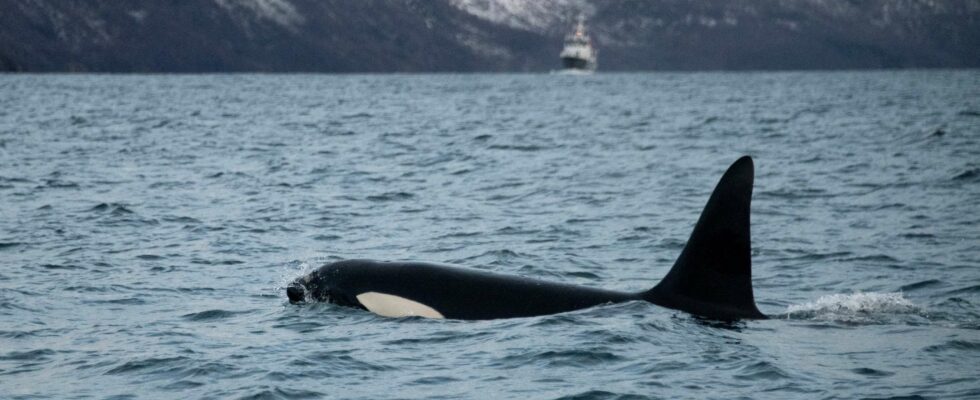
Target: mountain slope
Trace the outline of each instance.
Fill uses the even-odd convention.
[[[544,71],[557,68],[562,36],[578,13],[586,14],[600,53],[601,70],[804,69],[940,67],[980,67],[980,2],[965,0],[728,0],[627,0],[615,1],[565,0],[179,0],[164,2],[153,0],[111,1],[2,0],[0,11],[0,71],[108,71],[131,72],[291,71],[346,72],[500,71]]]

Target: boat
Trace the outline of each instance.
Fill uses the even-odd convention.
[[[577,20],[576,26],[573,32],[565,36],[564,46],[560,54],[563,67],[563,72],[582,72],[589,73],[594,71],[597,67],[597,57],[598,51],[593,47],[589,36],[586,29],[584,16],[580,15]]]

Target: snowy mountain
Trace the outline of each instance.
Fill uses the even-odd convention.
[[[809,69],[943,67],[980,67],[980,2],[971,0],[608,0],[135,0],[121,1],[0,0],[0,71],[143,71],[168,72],[256,71],[391,72],[452,71],[545,71],[557,68],[561,39],[578,13],[586,16],[601,56],[602,70]]]

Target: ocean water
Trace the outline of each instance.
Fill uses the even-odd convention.
[[[650,399],[697,398],[978,398],[980,389],[980,71],[595,74],[591,76],[505,75],[0,75],[0,399],[339,398]],[[745,153],[754,156],[757,170],[752,219],[755,298],[770,320],[720,324],[638,301],[543,317],[475,322],[383,317],[327,304],[290,305],[282,289],[287,282],[326,262],[349,258],[421,260],[617,290],[643,290],[656,284],[679,254],[714,184],[730,163]]]

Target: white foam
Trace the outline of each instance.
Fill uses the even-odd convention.
[[[873,292],[863,293],[859,292],[851,294],[836,294],[822,296],[815,301],[802,304],[788,306],[786,315],[787,319],[792,318],[841,320],[850,321],[857,321],[884,315],[905,314],[912,314],[920,312],[920,308],[904,297],[901,292],[893,292],[885,293]]]
[[[327,262],[331,261],[331,257],[323,256],[308,257],[301,261],[295,261],[283,264],[276,285],[271,289],[277,294],[281,294],[289,284],[299,277],[307,275]]]

